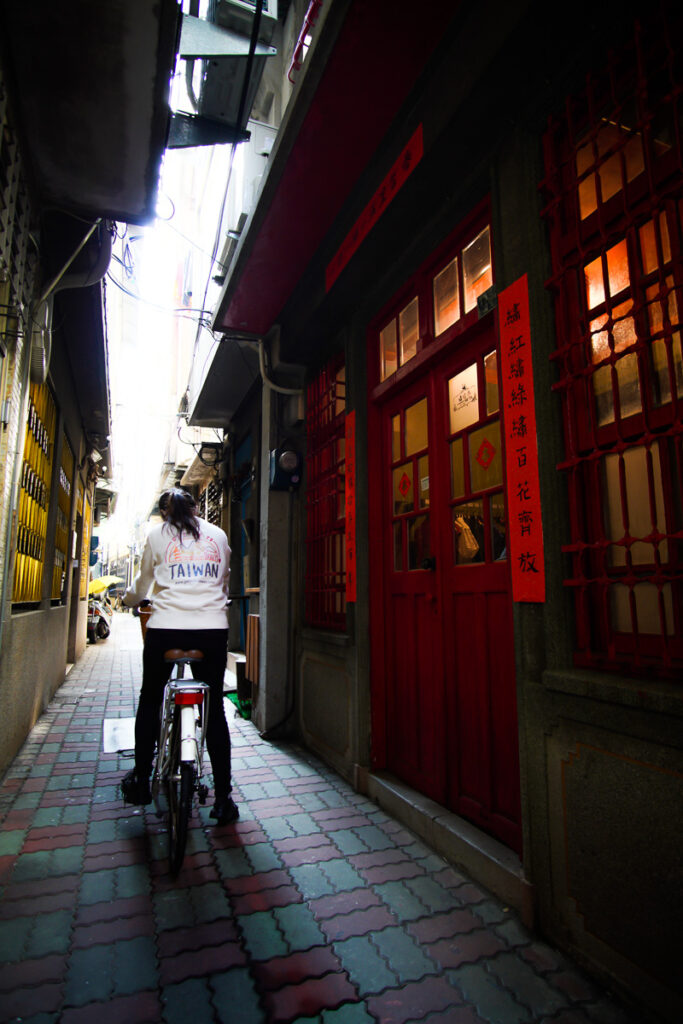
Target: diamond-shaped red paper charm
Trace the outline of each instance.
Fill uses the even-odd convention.
[[[496,450],[489,440],[485,438],[479,448],[475,457],[477,461],[482,467],[483,469],[487,470],[496,454]]]
[[[411,485],[411,480],[405,472],[399,482],[398,487],[401,494],[404,499],[409,492]]]

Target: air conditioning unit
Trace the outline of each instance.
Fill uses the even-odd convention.
[[[247,58],[255,14],[255,0],[218,0],[215,11],[214,24],[232,35],[238,44],[234,57],[212,59],[205,62],[204,75],[198,99],[198,113],[211,120],[233,124],[237,124],[247,63]],[[254,103],[266,60],[277,51],[270,45],[277,23],[277,0],[265,0],[260,22],[256,49],[239,127],[244,128]]]
[[[217,0],[214,20],[216,24],[250,38],[256,6],[256,0]],[[277,7],[277,0],[263,0],[258,41],[264,43],[270,43],[277,23],[278,12]]]

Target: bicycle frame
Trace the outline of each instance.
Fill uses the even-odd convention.
[[[172,773],[174,756],[173,731],[179,727],[180,739],[180,763],[192,763],[196,771],[197,780],[201,778],[203,767],[203,758],[209,707],[210,688],[206,683],[175,678],[169,681],[164,690],[157,757],[152,782],[152,794],[158,808],[158,797],[160,785]],[[180,714],[175,715],[176,708]]]

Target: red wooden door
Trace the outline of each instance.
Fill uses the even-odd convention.
[[[383,615],[382,634],[384,672],[386,759],[388,769],[414,787],[455,810],[517,850],[521,848],[519,773],[511,591],[507,551],[502,439],[495,330],[490,329],[449,355],[387,402],[382,409],[383,517]]]
[[[439,574],[431,565],[436,565],[432,496],[432,448],[434,404],[431,381],[428,376],[393,399],[383,410],[384,515],[383,548],[385,595],[384,661],[387,681],[386,730],[388,768],[425,794],[443,802],[446,792],[444,706],[444,669],[441,653],[442,624],[440,619]]]

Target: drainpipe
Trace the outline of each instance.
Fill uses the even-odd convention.
[[[274,383],[268,376],[265,361],[264,340],[259,338],[257,342],[258,346],[259,364],[260,372],[264,385],[271,390],[280,394],[289,395],[299,395],[303,394],[303,388],[290,388],[281,386]]]

